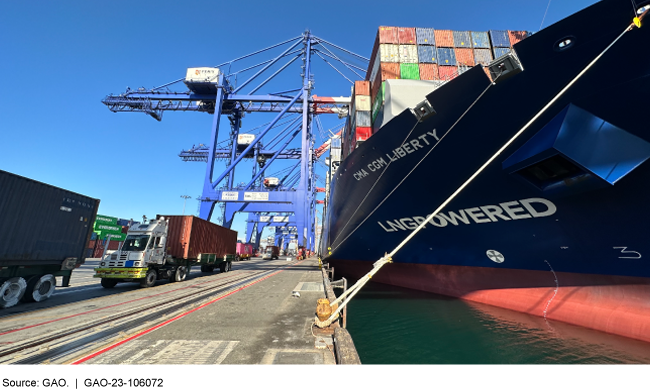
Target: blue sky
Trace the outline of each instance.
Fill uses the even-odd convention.
[[[180,161],[179,152],[201,143],[208,143],[212,116],[204,113],[166,112],[161,123],[142,113],[112,113],[100,102],[108,93],[119,94],[130,88],[152,88],[184,77],[187,67],[213,66],[298,36],[307,28],[315,35],[368,58],[379,25],[479,31],[505,29],[538,31],[547,8],[544,27],[596,2],[592,0],[552,1],[549,6],[548,0],[434,1],[411,3],[391,1],[355,1],[343,3],[284,1],[280,2],[250,1],[235,3],[196,0],[191,2],[167,1],[34,1],[0,1],[0,74],[4,75],[0,97],[0,169],[101,199],[99,213],[106,215],[138,219],[142,216],[182,214],[184,200],[179,196],[190,195],[185,208],[186,214],[197,214],[206,163]],[[313,93],[322,96],[345,96],[350,94],[350,83],[338,75],[321,60],[316,58],[313,71],[316,83]],[[279,90],[300,88],[299,70],[290,68],[279,76],[269,88]],[[242,122],[244,131],[270,120],[270,115],[248,113]],[[324,127],[334,129],[342,121],[331,115],[321,117]],[[250,179],[250,165],[238,170],[236,183]],[[240,216],[232,227],[243,237],[245,226]],[[272,58],[270,53],[247,64],[253,64]],[[224,116],[220,134],[227,135],[227,122]],[[316,147],[324,140],[316,130]],[[317,172],[323,175],[325,170],[320,166]]]

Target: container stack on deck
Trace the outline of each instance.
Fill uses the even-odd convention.
[[[362,142],[368,139],[372,135],[371,120],[371,110],[370,85],[370,81],[356,81],[353,88],[352,95],[350,113],[342,137],[344,147],[343,154],[343,160],[350,153]]]
[[[448,81],[478,64],[487,65],[493,60],[509,52],[514,44],[529,36],[531,32],[523,31],[493,30],[485,32],[441,30],[430,28],[414,28],[381,26],[378,30],[365,80],[369,83],[371,109],[370,114],[370,134],[359,133],[359,107],[355,99],[356,111],[352,109],[343,137],[343,158],[353,151],[360,141],[365,140],[381,126],[382,113],[385,96],[385,81],[391,79],[408,79],[417,80]],[[357,81],[355,87],[355,95],[362,96]]]

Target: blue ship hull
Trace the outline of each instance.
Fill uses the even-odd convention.
[[[650,107],[650,26],[634,27],[606,50],[632,22],[634,16],[629,1],[609,0],[600,2],[514,45],[524,71],[493,85],[480,65],[452,80],[426,97],[436,114],[421,121],[408,109],[390,121],[342,162],[331,185],[320,251],[323,261],[336,266],[337,272],[358,275],[371,269],[369,265],[397,246],[423,221],[432,218],[393,258],[394,264],[376,276],[379,281],[471,299],[650,341],[650,310],[647,299],[650,294],[650,211],[647,194],[650,175],[650,126],[645,114]],[[536,120],[437,215],[428,216],[532,119]],[[633,334],[601,326],[611,324],[613,319],[598,320],[606,312],[622,306],[632,308],[633,317],[617,319],[632,324]],[[540,111],[602,52],[603,56],[545,111]],[[594,308],[599,303],[609,310],[598,313]],[[572,296],[561,286],[579,290]],[[572,42],[562,49],[559,42]],[[585,314],[570,316],[577,311]]]

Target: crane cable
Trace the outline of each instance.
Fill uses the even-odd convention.
[[[595,58],[550,101],[527,123],[473,174],[454,192],[427,217],[429,218],[424,221],[392,251],[386,254],[373,264],[374,268],[360,279],[351,287],[330,304],[332,308],[332,313],[330,317],[324,321],[320,321],[316,316],[316,324],[320,327],[327,327],[338,318],[340,312],[349,302],[363,286],[368,281],[385,265],[392,262],[392,257],[418,233],[434,217],[448,204],[491,163],[508,147],[563,95],[571,87],[626,33],[632,30],[635,26],[640,28],[641,24],[641,20],[647,11],[640,18],[635,16],[634,21],[609,45]]]

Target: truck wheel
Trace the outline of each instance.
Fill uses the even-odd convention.
[[[50,298],[55,289],[56,283],[56,278],[51,274],[47,274],[42,276],[34,276],[28,280],[25,293],[22,299],[23,302],[40,302]]]
[[[221,273],[224,273],[228,271],[228,264],[227,262],[223,262],[219,264],[219,268]]]
[[[13,277],[3,282],[0,286],[0,308],[8,308],[16,305],[23,296],[25,292],[27,284],[24,278],[20,277]]]
[[[157,279],[157,273],[155,270],[151,269],[149,270],[148,270],[145,277],[140,279],[140,286],[143,288],[153,287],[154,286]]]
[[[171,282],[180,282],[184,280],[187,276],[187,270],[185,266],[179,266],[174,273],[170,279]]]
[[[107,288],[112,288],[116,286],[118,282],[117,279],[103,278],[102,277],[101,282],[102,287]]]

